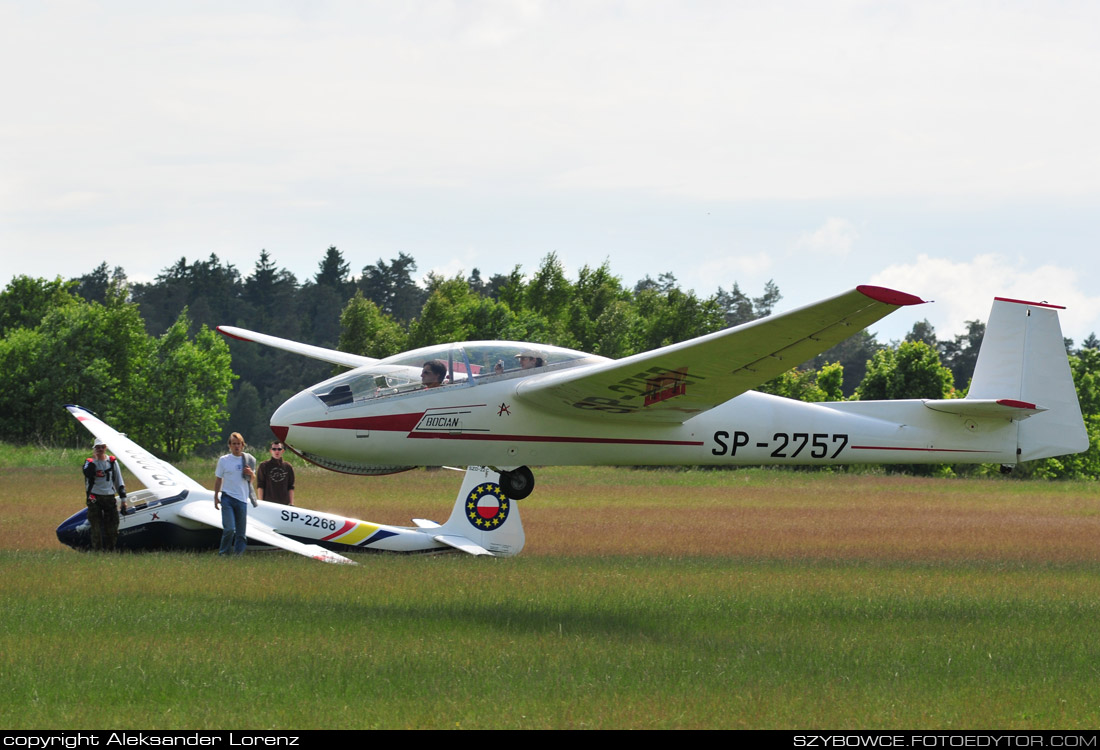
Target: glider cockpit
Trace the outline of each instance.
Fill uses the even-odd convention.
[[[425,362],[438,361],[446,365],[447,374],[440,387],[469,387],[484,381],[512,379],[590,364],[606,362],[606,358],[560,347],[509,341],[477,341],[429,346],[392,356],[341,374],[313,386],[308,392],[317,397],[330,410],[379,398],[405,395],[428,390],[429,386],[422,384],[422,368]]]

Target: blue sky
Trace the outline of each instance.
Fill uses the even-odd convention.
[[[994,295],[1064,304],[1063,331],[1078,340],[1100,328],[1100,149],[1094,144],[1100,128],[1100,5],[1087,2],[676,2],[572,0],[345,2],[0,1],[0,102],[0,246],[5,260],[0,284],[19,274],[73,277],[105,261],[144,281],[183,256],[192,261],[214,253],[248,273],[263,248],[302,279],[312,276],[326,247],[336,244],[355,269],[404,251],[416,257],[421,272],[508,272],[515,263],[531,271],[548,252],[556,252],[570,272],[606,259],[627,284],[667,271],[704,296],[735,282],[752,295],[774,278],[790,308],[866,283],[893,286],[937,302],[897,314],[875,327],[882,339],[897,338],[926,316],[943,336],[963,331],[965,319],[985,318]]]

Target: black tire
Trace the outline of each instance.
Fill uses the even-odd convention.
[[[523,466],[514,470],[501,472],[500,476],[501,486],[505,494],[512,500],[522,500],[529,496],[534,488],[534,475],[528,467]]]

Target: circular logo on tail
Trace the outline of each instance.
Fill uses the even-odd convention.
[[[466,500],[465,513],[470,524],[481,531],[491,531],[503,525],[508,515],[510,507],[510,502],[501,487],[495,483],[487,482],[478,485],[470,492]]]

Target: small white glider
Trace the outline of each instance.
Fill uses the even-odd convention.
[[[401,527],[370,523],[334,514],[263,501],[248,509],[247,536],[252,544],[282,549],[327,563],[354,563],[342,553],[361,552],[428,553],[458,550],[475,555],[514,556],[523,549],[525,537],[518,507],[504,495],[497,473],[483,467],[468,467],[449,519],[444,525],[414,518],[415,527]],[[70,404],[66,408],[127,467],[146,488],[128,494],[120,522],[118,543],[119,549],[217,549],[222,532],[222,513],[213,506],[213,492],[144,449],[84,408]],[[58,540],[77,549],[90,547],[90,530],[86,510],[79,511],[57,527]]]

